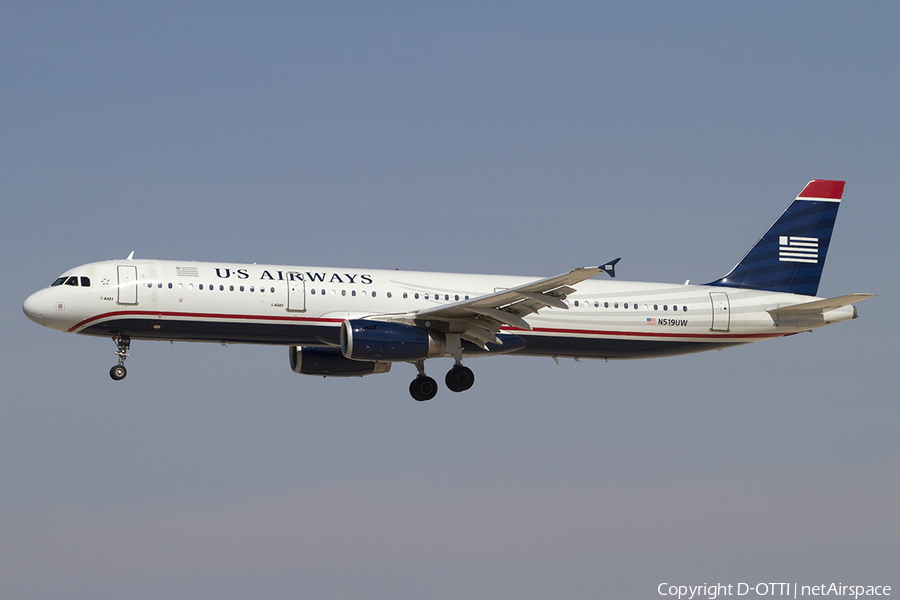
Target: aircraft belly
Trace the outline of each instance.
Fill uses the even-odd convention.
[[[565,337],[541,335],[522,335],[528,345],[514,354],[537,356],[555,356],[604,359],[625,359],[673,356],[700,352],[739,345],[747,342],[716,340],[692,341],[677,339],[666,340],[652,339],[637,339],[602,337]]]
[[[322,345],[329,342],[339,346],[339,324],[305,323],[235,322],[127,317],[103,321],[88,326],[78,331],[79,334],[109,337],[121,332],[133,339],[162,340],[281,345]]]

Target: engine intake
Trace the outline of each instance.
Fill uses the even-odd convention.
[[[369,361],[402,361],[441,357],[445,354],[445,339],[443,334],[412,325],[360,319],[344,321],[341,326],[340,338],[342,355],[347,359]]]
[[[330,348],[290,346],[290,360],[291,368],[295,373],[328,377],[360,377],[372,374],[385,373],[390,371],[391,363],[387,362],[350,360],[344,357],[339,349]]]

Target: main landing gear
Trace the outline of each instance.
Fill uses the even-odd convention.
[[[409,389],[411,396],[418,401],[426,401],[435,397],[438,389],[436,381],[424,373],[424,359],[414,362],[419,374],[411,383]],[[470,389],[474,383],[474,372],[458,362],[445,376],[445,383],[452,392],[461,392]]]
[[[114,380],[118,381],[124,379],[127,374],[127,371],[124,365],[124,361],[128,356],[128,351],[130,347],[130,337],[121,333],[112,338],[117,347],[117,351],[115,353],[119,358],[119,363],[110,369],[110,377]]]

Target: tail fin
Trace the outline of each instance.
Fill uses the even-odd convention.
[[[793,293],[812,296],[816,295],[831,237],[845,182],[828,180],[812,180],[733,270],[724,277],[708,284],[720,286]]]

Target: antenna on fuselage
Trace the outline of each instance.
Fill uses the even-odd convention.
[[[134,252],[133,250],[128,256],[128,257],[125,259],[129,261],[133,260]]]

